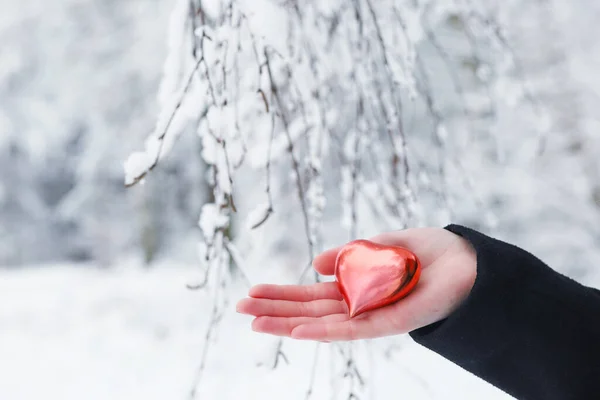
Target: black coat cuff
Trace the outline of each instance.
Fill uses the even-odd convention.
[[[519,399],[538,399],[551,400],[600,398],[600,296],[598,291],[584,286],[553,270],[531,254],[517,247],[489,237],[466,227],[450,224],[445,229],[466,239],[475,249],[477,256],[477,275],[473,288],[464,302],[446,319],[410,332],[410,336],[418,343]]]

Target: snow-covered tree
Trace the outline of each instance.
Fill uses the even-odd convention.
[[[469,1],[293,1],[179,0],[172,13],[169,30],[169,50],[159,96],[162,111],[143,151],[132,154],[125,164],[127,187],[153,179],[147,175],[164,161],[181,133],[191,127],[197,131],[208,170],[206,178],[212,190],[212,200],[204,205],[198,222],[202,232],[203,274],[193,288],[213,288],[215,301],[206,346],[228,303],[227,286],[235,276],[252,283],[261,275],[257,266],[284,269],[288,280],[303,282],[320,277],[309,274],[312,258],[325,247],[386,230],[425,225],[438,225],[471,217],[477,208],[477,226],[490,230],[496,221],[471,179],[481,165],[505,163],[507,159],[540,152],[544,132],[548,129],[543,107],[535,99],[501,21],[512,16],[513,6],[500,2],[476,5]],[[340,352],[347,372],[349,396],[358,395],[361,378],[350,346]],[[276,346],[271,365],[276,366],[285,357],[281,340]],[[506,147],[517,138],[510,130],[518,131],[519,150]]]

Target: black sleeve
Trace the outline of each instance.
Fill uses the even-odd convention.
[[[445,228],[471,242],[477,254],[477,278],[470,294],[462,305],[447,319],[411,332],[410,336],[418,343],[520,400],[563,400],[600,399],[600,292],[584,286],[552,269],[526,251],[462,226],[450,225]]]

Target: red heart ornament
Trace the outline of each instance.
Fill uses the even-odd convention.
[[[335,270],[337,285],[349,309],[350,318],[371,310],[389,305],[408,295],[414,288],[420,278],[421,270],[421,264],[415,254],[408,250],[400,247],[383,245],[365,240],[356,240],[344,245],[337,256]]]

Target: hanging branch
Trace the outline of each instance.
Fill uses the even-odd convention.
[[[466,107],[465,91],[461,83],[461,81],[456,70],[453,66],[450,56],[447,51],[438,40],[437,36],[433,31],[431,24],[426,17],[432,4],[426,5],[426,10],[421,17],[421,22],[425,29],[425,33],[429,42],[434,48],[445,65],[449,74],[450,74],[452,83],[455,91],[460,100],[463,115],[466,116],[469,114]],[[399,20],[404,23],[403,19],[399,15],[398,11],[395,7],[394,9]],[[404,26],[404,32],[406,29]]]
[[[225,237],[224,242],[227,250],[233,262],[235,263],[236,267],[241,274],[247,286],[249,287],[253,286],[245,270],[243,259],[241,254],[237,247],[233,244],[229,238]]]
[[[130,181],[125,183],[125,187],[132,187],[144,179],[148,173],[154,169],[158,165],[164,145],[164,141],[169,130],[173,122],[192,86],[193,79],[195,74],[203,63],[205,64],[208,72],[208,66],[206,65],[203,50],[204,44],[204,40],[211,40],[211,38],[203,32],[200,41],[200,50],[202,54],[201,58],[197,60],[188,76],[179,96],[174,108],[170,114],[165,126],[157,137],[157,147],[156,154],[151,164],[140,173],[132,178]],[[205,115],[207,111],[201,113]]]
[[[274,137],[275,129],[275,114],[272,114],[271,123],[271,132],[269,140],[267,155],[266,168],[266,192],[268,201],[268,205],[262,216],[256,222],[251,225],[251,229],[255,229],[263,225],[274,211],[273,208],[273,203],[271,191],[271,167],[272,159],[271,161],[272,146]],[[267,105],[267,111],[268,109],[268,103]]]
[[[444,148],[443,138],[440,133],[440,129],[445,129],[443,126],[444,118],[440,112],[436,109],[432,95],[432,90],[426,70],[420,57],[417,57],[416,62],[419,73],[420,71],[422,82],[422,87],[418,90],[424,98],[426,102],[427,109],[430,116],[433,121],[432,137],[437,149],[438,159],[438,173],[442,184],[442,188],[439,192],[447,211],[451,213],[451,208],[448,199],[448,189],[447,176],[443,160]]]
[[[410,170],[408,159],[406,144],[406,139],[402,123],[402,107],[397,97],[392,95],[395,111],[395,116],[398,120],[397,125],[397,130],[401,143],[402,153],[398,152],[396,143],[390,129],[387,130],[389,135],[391,144],[394,151],[393,163],[394,167],[393,171],[396,171],[398,163],[402,160],[403,174],[403,183],[406,190],[410,187],[408,182]],[[388,87],[393,91],[395,86],[387,55],[388,50],[384,40],[380,25],[371,0],[366,0],[367,5],[375,28],[378,43],[381,49],[381,55],[385,69]],[[403,198],[400,194],[399,199]],[[397,173],[394,172],[395,178]],[[391,123],[393,121],[387,120]]]
[[[309,382],[309,386],[306,393],[305,400],[309,400],[313,393],[314,389],[314,385],[316,374],[318,359],[320,342],[317,342],[315,348],[315,353],[313,358],[313,362],[311,370]]]
[[[292,163],[292,167],[295,175],[297,190],[303,217],[308,248],[311,260],[314,259],[314,245],[311,236],[311,229],[308,214],[304,188],[303,190],[302,180],[300,172],[300,165],[294,153],[294,143],[289,128],[289,122],[286,116],[286,111],[284,106],[280,97],[279,91],[274,79],[272,70],[270,57],[266,48],[263,51],[265,59],[265,66],[267,71],[270,84],[270,90],[276,101],[280,112],[279,115],[283,124],[284,130],[288,143],[288,151]]]
[[[200,364],[196,373],[192,381],[192,388],[189,394],[189,399],[192,400],[196,399],[197,391],[201,381],[206,365],[208,354],[213,333],[215,332],[224,314],[219,312],[219,294],[222,289],[221,285],[218,284],[220,277],[221,268],[217,268],[218,274],[216,278],[215,292],[213,298],[213,306],[212,308],[208,326],[204,338],[204,344],[200,359]]]
[[[348,378],[350,381],[350,389],[348,399],[359,399],[358,395],[355,392],[355,388],[357,383],[361,388],[365,385],[365,381],[362,376],[356,364],[355,359],[352,352],[353,344],[352,342],[348,342],[348,353],[346,353],[340,343],[333,343],[333,345],[337,350],[339,354],[344,361],[344,371],[343,378]]]
[[[132,187],[144,179],[146,175],[156,167],[159,161],[162,151],[164,143],[164,140],[172,123],[184,100],[191,86],[193,79],[195,73],[201,64],[201,59],[195,65],[187,80],[185,85],[172,112],[169,117],[165,127],[161,132],[156,139],[158,142],[158,147],[153,162],[140,174],[136,176],[129,182],[124,183],[126,187]]]
[[[286,364],[289,364],[289,359],[288,361],[287,357],[283,351],[282,352],[283,341],[284,340],[280,339],[277,344],[276,349],[273,365],[272,364],[272,369],[276,369],[279,363],[280,358],[283,359]]]

